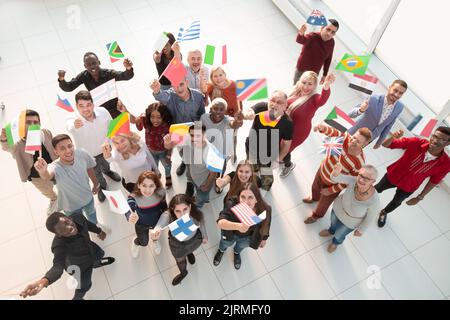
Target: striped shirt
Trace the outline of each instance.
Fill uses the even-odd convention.
[[[330,137],[344,136],[343,149],[340,156],[332,155],[327,156],[322,162],[320,166],[320,176],[323,182],[329,186],[328,190],[332,193],[337,193],[344,189],[346,185],[341,183],[335,184],[331,178],[331,173],[338,162],[340,162],[342,166],[342,174],[357,176],[359,170],[365,162],[364,154],[362,150],[358,156],[348,154],[349,142],[350,134],[346,132],[344,133],[334,128],[327,126],[325,132],[320,132]]]

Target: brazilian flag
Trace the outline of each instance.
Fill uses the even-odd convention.
[[[367,55],[352,55],[345,53],[343,57],[336,67],[336,70],[340,70],[349,72],[354,74],[363,75],[366,73],[371,56],[371,54]]]

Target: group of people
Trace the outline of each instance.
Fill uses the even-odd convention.
[[[89,91],[81,90],[75,95],[76,111],[68,117],[66,124],[67,134],[53,135],[48,129],[41,129],[42,151],[32,155],[25,152],[25,137],[13,146],[8,145],[4,128],[0,138],[2,147],[15,158],[22,182],[29,181],[50,201],[46,228],[55,235],[51,249],[54,255],[53,266],[43,278],[27,286],[21,295],[25,297],[36,294],[59,278],[72,265],[78,266],[80,273],[74,299],[82,299],[91,286],[92,269],[114,263],[114,258],[105,256],[105,252],[90,239],[89,232],[96,233],[102,241],[112,230],[98,221],[93,194],[103,203],[108,185],[106,177],[122,184],[128,195],[128,203],[131,209],[125,216],[127,222],[134,224],[136,235],[131,242],[131,256],[138,259],[140,248],[151,243],[156,256],[161,252],[160,238],[166,225],[187,214],[199,228],[181,242],[169,231],[169,247],[179,269],[171,284],[178,285],[188,275],[187,264],[195,264],[194,251],[208,240],[202,208],[207,203],[212,189],[219,194],[229,185],[217,223],[222,238],[212,264],[219,265],[225,251],[233,246],[235,270],[241,269],[241,251],[247,247],[263,248],[268,240],[271,221],[271,206],[264,200],[260,190],[270,191],[274,180],[273,169],[281,166],[281,178],[286,178],[295,167],[290,153],[302,144],[313,130],[329,137],[342,137],[341,155],[328,153],[320,164],[311,187],[311,195],[302,200],[306,203],[318,203],[304,222],[309,225],[324,217],[332,205],[330,228],[320,231],[319,236],[332,237],[328,250],[331,254],[350,232],[360,237],[378,216],[378,226],[383,228],[389,214],[418,189],[424,180],[431,178],[419,195],[407,201],[407,205],[416,205],[450,172],[450,161],[444,149],[450,144],[450,128],[440,126],[428,140],[420,138],[404,138],[401,130],[389,133],[404,106],[400,99],[407,89],[406,81],[394,80],[385,95],[373,95],[356,106],[349,115],[359,120],[345,133],[322,123],[313,126],[312,121],[316,111],[328,101],[335,75],[328,73],[334,49],[334,36],[339,28],[339,22],[330,18],[329,23],[318,32],[307,33],[306,24],[300,27],[296,41],[303,45],[296,67],[292,92],[274,91],[266,102],[260,102],[245,111],[237,96],[235,82],[228,79],[223,67],[208,68],[202,64],[202,51],[194,50],[188,51],[185,77],[176,87],[164,76],[149,83],[155,99],[141,115],[130,115],[130,120],[139,131],[144,130],[144,142],[138,132],[120,133],[108,140],[107,135],[109,122],[127,109],[120,99],[113,99],[96,108]],[[72,91],[82,84],[91,90],[112,79],[119,81],[131,79],[134,74],[132,61],[124,59],[125,72],[103,69],[95,53],[89,52],[84,55],[85,70],[70,81],[65,81],[65,70],[58,71],[58,82],[61,90]],[[373,140],[375,149],[380,147],[405,149],[403,156],[387,168],[387,172],[377,184],[378,170],[365,162],[364,150]],[[154,53],[153,57],[159,76],[175,56],[181,59],[180,46],[172,34],[167,33],[168,41],[162,50]],[[166,190],[172,187],[172,150],[176,148],[183,160],[175,172],[179,177],[186,172],[186,191],[166,200]],[[266,218],[252,227],[241,221],[231,208],[243,203],[257,215],[265,212]],[[237,162],[236,152],[237,132],[245,120],[253,122],[245,144],[247,159]],[[211,169],[206,160],[212,148],[226,157],[221,175]],[[169,129],[172,124],[192,123],[183,142],[175,139]],[[396,188],[394,199],[382,210],[378,193],[390,188]],[[26,110],[26,125],[40,124],[39,114],[34,110]],[[235,170],[225,174],[228,160],[238,164]],[[164,185],[158,167],[160,161],[164,170]],[[113,162],[120,170],[120,174],[110,169]],[[319,83],[322,87],[320,93],[316,92]],[[323,67],[322,77],[317,76]],[[209,104],[209,113],[204,112]]]

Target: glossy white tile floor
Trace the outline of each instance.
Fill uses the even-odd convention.
[[[325,251],[329,240],[318,237],[317,233],[329,225],[329,216],[309,227],[302,222],[312,208],[300,202],[301,198],[309,193],[310,184],[322,158],[317,152],[322,137],[312,133],[308,140],[292,154],[297,166],[288,178],[281,180],[277,176],[271,192],[265,195],[275,211],[267,248],[258,251],[244,250],[242,267],[238,272],[233,269],[231,252],[226,253],[220,266],[214,267],[212,262],[220,237],[215,221],[222,204],[220,196],[205,206],[209,243],[196,250],[197,264],[188,267],[189,275],[179,286],[173,287],[170,282],[177,273],[175,262],[169,251],[167,239],[162,239],[162,254],[156,257],[150,247],[142,249],[139,259],[132,260],[129,249],[134,229],[120,216],[109,212],[107,204],[97,204],[99,220],[113,227],[113,233],[101,244],[108,255],[116,257],[117,263],[94,272],[93,287],[87,295],[87,299],[443,299],[450,296],[450,236],[449,195],[439,188],[416,207],[401,206],[389,219],[387,226],[380,231],[374,224],[362,238],[350,237],[332,256]],[[92,50],[99,55],[103,66],[111,67],[105,48],[106,42],[117,40],[127,56],[134,62],[135,76],[131,81],[119,83],[120,96],[135,113],[142,112],[152,99],[148,83],[156,74],[151,55],[156,34],[164,30],[176,33],[180,24],[186,25],[193,18],[201,18],[203,40],[186,44],[204,49],[205,42],[228,45],[230,63],[224,67],[231,79],[267,77],[270,90],[279,89],[289,90],[295,64],[300,48],[295,42],[296,30],[270,0],[170,0],[166,1],[146,0],[86,0],[82,1],[70,0],[0,0],[0,57],[0,100],[7,105],[0,118],[2,126],[23,107],[27,106],[40,112],[43,125],[55,134],[64,132],[65,112],[54,106],[58,86],[56,81],[58,68],[67,70],[67,78],[74,76],[83,69],[82,54]],[[4,297],[19,292],[28,282],[38,279],[52,265],[50,247],[52,236],[44,227],[47,202],[32,185],[20,183],[15,163],[8,153],[0,152],[1,171],[0,194],[0,295]],[[337,104],[347,111],[361,99],[338,74],[329,102],[318,113],[313,121],[319,121]],[[67,289],[68,276],[64,275],[61,280],[42,292],[36,299],[71,299],[72,291]],[[386,165],[398,157],[398,153],[388,150],[374,150],[367,148],[366,153],[369,162],[375,165],[384,173]],[[81,29],[68,29],[66,22],[67,8],[74,5],[81,11]],[[184,192],[185,177],[174,181],[175,192]],[[246,123],[239,133],[239,140],[243,141],[250,125]],[[386,192],[381,195],[384,204],[392,197],[392,192]],[[244,156],[243,145],[238,144],[239,155]],[[118,188],[120,184],[110,183],[110,188]],[[64,95],[72,100],[75,92]],[[118,63],[112,68],[123,69]]]

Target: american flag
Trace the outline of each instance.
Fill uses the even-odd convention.
[[[326,18],[325,17],[321,11],[317,10],[313,10],[313,11],[307,20],[307,23],[311,25],[322,26],[326,26],[327,24]]]
[[[239,203],[239,204],[231,208],[231,210],[241,222],[250,227],[263,221],[266,217],[266,213],[265,211],[258,216],[255,213],[246,203]]]
[[[321,147],[320,153],[326,154],[327,157],[332,156],[340,156],[342,152],[343,148],[343,144],[344,138],[342,137],[328,137],[326,138],[325,138]]]

